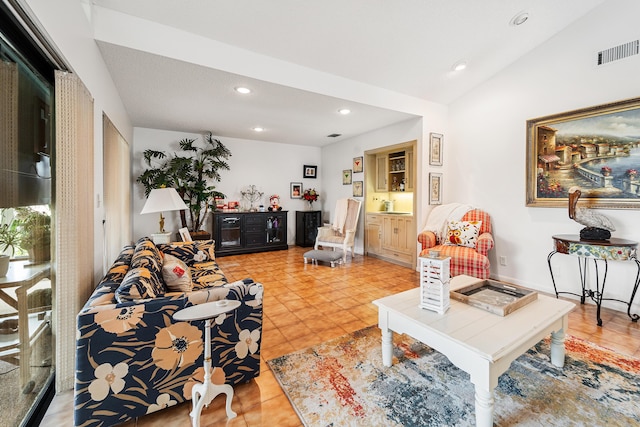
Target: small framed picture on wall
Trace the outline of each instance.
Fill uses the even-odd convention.
[[[303,178],[313,178],[313,179],[317,178],[317,166],[313,165],[304,165],[303,168]]]
[[[442,148],[443,140],[443,134],[431,133],[430,136],[430,146],[429,165],[442,166],[443,162],[443,146]]]
[[[363,197],[363,181],[354,181],[353,184],[353,196],[356,197]]]
[[[363,157],[361,156],[357,157],[356,156],[353,160],[353,173],[359,173],[363,172]]]
[[[348,170],[343,170],[342,177],[342,181],[343,185],[348,185],[352,184],[352,170],[350,169],[346,169]]]
[[[302,183],[300,182],[291,182],[290,185],[290,198],[293,199],[298,199],[302,198]]]
[[[429,173],[429,205],[442,205],[442,173]]]

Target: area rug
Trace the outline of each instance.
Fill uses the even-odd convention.
[[[268,361],[269,365],[304,425],[308,427],[325,426],[475,426],[474,389],[468,374],[454,366],[445,356],[405,335],[394,334],[394,365],[386,369],[381,362],[381,332],[375,325],[330,341]],[[640,426],[640,359],[629,358],[580,339],[567,336],[565,343],[567,354],[564,368],[557,368],[550,363],[549,340],[543,340],[511,364],[510,369],[501,376],[494,394],[495,401],[494,424],[500,426]]]

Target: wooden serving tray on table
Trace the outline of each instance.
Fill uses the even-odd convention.
[[[489,279],[485,280],[478,279],[475,283],[455,289],[450,291],[450,297],[454,299],[475,307],[482,309],[501,316],[506,316],[521,307],[537,299],[537,292],[518,286]]]

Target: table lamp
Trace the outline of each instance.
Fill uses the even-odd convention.
[[[188,209],[186,205],[174,188],[161,188],[157,189],[152,189],[140,214],[156,213],[160,213],[159,228],[160,232],[151,235],[152,239],[155,244],[170,243],[171,237],[170,239],[171,233],[164,230],[164,218],[161,212],[168,211],[172,211]]]

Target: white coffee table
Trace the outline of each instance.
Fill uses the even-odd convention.
[[[231,408],[231,404],[233,397],[233,388],[227,384],[218,385],[211,382],[211,320],[218,315],[235,310],[242,304],[237,300],[221,300],[196,305],[186,308],[174,313],[173,318],[179,321],[192,321],[205,320],[204,374],[205,374],[203,383],[194,385],[192,389],[192,397],[193,409],[190,415],[193,427],[199,427],[200,423],[200,415],[203,407],[208,406],[213,399],[218,395],[222,393],[226,393],[226,412],[229,419],[237,417],[237,415]]]
[[[411,290],[373,301],[379,311],[379,326],[382,331],[382,359],[385,366],[392,366],[393,332],[404,333],[420,341],[447,356],[452,363],[469,374],[475,389],[476,426],[492,427],[494,406],[493,391],[497,384],[499,376],[506,371],[513,360],[551,333],[551,362],[561,368],[564,364],[564,331],[568,325],[568,314],[576,304],[538,294],[538,299],[504,317],[452,300],[448,312],[441,314],[420,308],[419,287]],[[455,276],[450,282],[452,290],[467,286],[479,280],[468,276]]]

